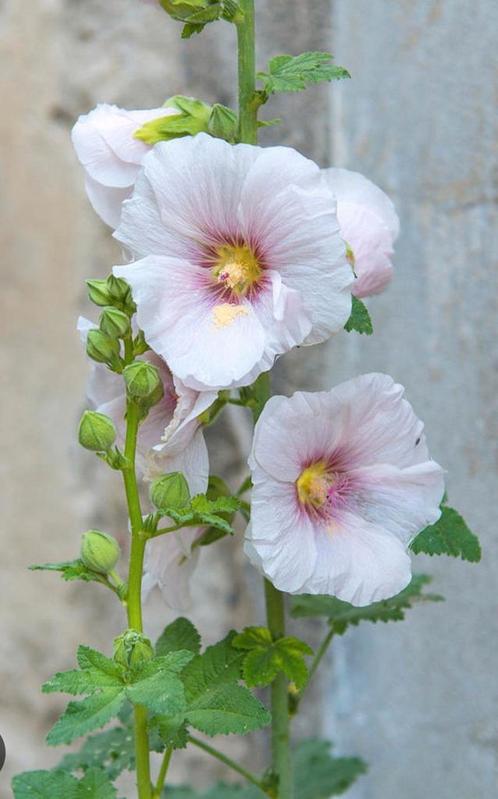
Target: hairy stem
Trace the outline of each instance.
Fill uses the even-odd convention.
[[[201,740],[193,736],[189,736],[188,739],[189,743],[203,750],[242,776],[249,782],[253,784],[263,791],[266,792],[260,780],[253,774],[224,754],[218,750]]]
[[[278,779],[278,799],[293,799],[293,778],[290,745],[290,735],[288,685],[285,674],[281,672],[272,683],[271,690],[272,725],[272,768]],[[284,637],[285,633],[285,611],[283,594],[274,587],[269,581],[265,579],[265,592],[268,627],[274,640]]]
[[[126,462],[123,472],[123,476],[131,528],[131,544],[128,583],[127,610],[129,627],[139,632],[143,632],[142,619],[141,594],[143,565],[146,540],[142,535],[142,514],[137,482],[135,465],[138,431],[140,420],[140,410],[135,403],[128,401],[126,419],[127,423],[124,455]],[[134,707],[135,747],[138,799],[151,799],[150,760],[146,708],[139,706]]]
[[[255,72],[256,68],[255,53],[255,19],[254,0],[240,0],[240,6],[242,14],[236,25],[237,29],[238,51],[239,114],[239,141],[251,144],[257,144],[257,119],[258,105],[255,90]]]

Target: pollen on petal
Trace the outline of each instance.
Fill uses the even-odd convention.
[[[220,328],[226,327],[232,324],[237,318],[248,314],[248,310],[245,306],[230,304],[232,303],[222,303],[213,307],[212,313],[213,315],[213,320],[215,327]]]

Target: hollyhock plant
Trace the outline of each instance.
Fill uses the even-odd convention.
[[[99,105],[89,113],[80,116],[72,131],[72,142],[78,158],[85,171],[85,186],[91,205],[106,224],[113,228],[117,227],[120,219],[122,202],[130,196],[143,159],[150,147],[133,135],[146,123],[152,120],[178,114],[177,109],[164,107],[142,110],[127,110],[105,103]]]
[[[269,400],[257,424],[250,464],[254,486],[251,523],[247,538],[247,554],[278,589],[291,593],[332,594],[359,607],[398,594],[411,580],[411,567],[407,547],[419,531],[438,520],[444,488],[442,468],[429,457],[422,425],[403,395],[404,389],[384,374],[368,374],[348,381],[327,392],[311,393],[299,392],[288,398],[277,396]]]
[[[296,744],[290,726],[333,639],[361,621],[400,621],[414,604],[442,598],[425,590],[429,576],[412,574],[408,552],[458,556],[474,563],[480,559],[480,544],[457,512],[445,503],[442,468],[430,459],[421,423],[394,380],[382,374],[366,374],[326,392],[271,397],[271,369],[276,359],[296,346],[320,343],[345,327],[342,335],[374,332],[368,311],[358,298],[382,290],[390,277],[392,248],[399,224],[391,201],[365,177],[342,169],[323,170],[291,147],[257,147],[261,108],[277,93],[302,91],[308,86],[350,77],[324,51],[277,55],[256,72],[255,0],[163,0],[156,5],[181,23],[184,40],[221,20],[235,27],[238,51],[238,109],[177,94],[162,108],[133,112],[102,104],[75,124],[72,140],[85,171],[89,198],[124,248],[123,261],[107,278],[87,280],[89,300],[99,308],[98,328],[83,318],[78,325],[93,367],[88,388],[89,404],[78,426],[78,443],[121,477],[129,522],[129,547],[123,548],[108,532],[92,529],[83,534],[78,552],[34,567],[108,592],[124,615],[120,635],[102,653],[82,644],[77,651],[78,668],[56,674],[42,689],[70,694],[71,700],[48,734],[49,745],[71,744],[86,734],[91,736],[53,769],[26,772],[13,778],[13,797],[115,797],[128,785],[129,798],[255,796],[289,799],[315,799],[345,791],[367,770],[361,758],[330,755],[330,743],[315,738]],[[262,574],[267,622],[225,633],[207,648],[193,622],[182,616],[167,624],[154,645],[148,638],[143,601],[157,587],[170,607],[184,608],[201,547],[211,547],[218,564],[237,564],[241,528],[246,528],[246,552]],[[242,412],[255,423],[249,474],[237,474],[237,457],[225,458],[227,474],[210,474],[203,430],[231,405],[233,425]],[[211,788],[170,785],[169,765],[195,746],[246,780],[250,788],[220,782]],[[245,735],[271,725],[271,754],[260,774],[198,736]],[[325,618],[328,628],[317,648],[287,632],[287,608],[293,616]],[[217,601],[204,582],[196,593],[205,604]],[[238,605],[243,590],[226,594],[226,606]],[[218,451],[226,455],[230,437],[222,438]],[[136,771],[136,779],[120,779],[126,770]],[[233,440],[246,440],[236,426]]]
[[[272,366],[275,357],[300,344],[318,343],[343,327],[351,311],[350,287],[353,277],[339,232],[333,196],[321,179],[320,168],[294,150],[282,147],[261,148],[243,144],[234,146],[204,134],[156,145],[145,159],[132,198],[124,203],[121,223],[114,236],[138,259],[133,264],[114,268],[114,275],[123,277],[131,285],[139,324],[152,348],[169,363],[174,373],[192,387],[227,387],[247,384]]]
[[[392,278],[392,270],[391,257],[393,253],[393,245],[399,233],[399,220],[392,202],[383,191],[361,174],[341,168],[332,168],[323,170],[327,184],[334,193],[337,203],[337,214],[342,235],[346,243],[348,258],[354,270],[356,278],[352,288],[352,292],[358,299],[382,292]]]

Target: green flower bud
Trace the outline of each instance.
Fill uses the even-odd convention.
[[[179,509],[185,507],[190,502],[190,492],[188,484],[183,474],[179,472],[175,472],[164,475],[153,481],[150,488],[150,497],[151,501],[156,508],[160,510],[165,510],[169,508]]]
[[[118,368],[120,364],[120,345],[118,340],[98,329],[91,329],[87,335],[87,343],[86,350],[89,357],[96,362],[103,363],[114,369]]]
[[[113,655],[115,662],[127,669],[135,669],[139,668],[146,662],[152,659],[154,655],[154,649],[149,639],[139,632],[130,629],[123,633],[114,640],[114,648]]]
[[[80,555],[81,559],[87,568],[95,572],[106,575],[114,569],[120,557],[121,553],[120,547],[117,541],[110,535],[100,531],[94,530],[90,530],[83,534],[81,544],[81,550]]]
[[[163,385],[157,368],[151,364],[145,361],[135,361],[123,370],[123,375],[126,385],[127,393],[129,398],[134,400],[139,404],[147,408],[151,407],[159,402],[163,395]]]
[[[131,314],[135,311],[135,305],[133,301],[130,287],[124,279],[110,275],[107,279],[103,280],[90,279],[86,281],[88,289],[89,299],[95,304],[102,307],[108,306],[112,306]]]
[[[104,414],[94,411],[88,410],[84,412],[80,422],[78,433],[79,443],[86,449],[96,452],[105,452],[109,450],[115,442],[116,436],[116,429],[112,420]]]
[[[106,307],[103,312],[100,319],[100,330],[112,338],[117,339],[122,338],[128,334],[130,330],[130,323],[128,315],[119,309],[111,307]]]

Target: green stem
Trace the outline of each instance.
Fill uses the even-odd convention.
[[[297,697],[297,702],[299,702],[310,683],[322,660],[328,650],[334,635],[334,630],[332,626],[316,653],[309,670],[306,682],[300,691]]]
[[[282,671],[277,676],[271,687],[272,731],[272,768],[278,780],[278,799],[293,799],[293,780],[290,744],[289,703],[288,694],[288,683],[285,675]],[[274,587],[269,581],[265,579],[265,592],[268,627],[275,641],[285,636],[285,611],[283,594]]]
[[[266,791],[261,781],[253,774],[224,754],[203,741],[193,736],[189,736],[188,739],[189,743],[203,750],[236,772],[243,777],[249,782],[256,786],[262,791],[266,793]]]
[[[131,543],[128,584],[127,609],[129,627],[139,632],[143,632],[142,621],[141,594],[143,566],[146,539],[142,537],[142,514],[135,469],[136,450],[140,417],[140,410],[136,404],[130,401],[127,404],[127,423],[124,456],[127,463],[122,470],[131,527]],[[147,722],[147,710],[141,706],[134,706],[135,747],[138,799],[151,799],[150,761]]]
[[[239,114],[239,141],[251,144],[257,144],[257,120],[258,106],[256,93],[255,20],[254,0],[240,0],[240,6],[242,14],[236,25],[237,29],[238,51]]]
[[[152,795],[152,799],[160,799],[166,779],[167,774],[173,751],[173,747],[169,747],[165,751],[158,776],[155,788]]]

